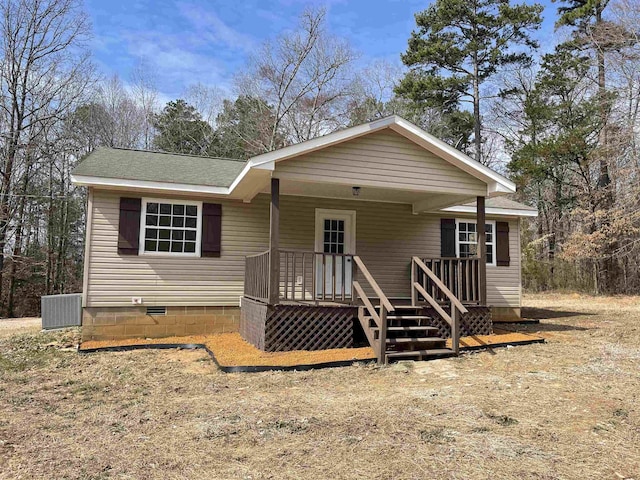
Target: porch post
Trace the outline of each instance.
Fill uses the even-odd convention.
[[[479,277],[478,281],[479,285],[479,299],[481,305],[487,305],[487,293],[486,270],[486,237],[485,226],[486,222],[485,213],[485,196],[477,196],[477,230],[478,240],[477,244],[479,261]]]
[[[280,266],[279,243],[279,218],[280,214],[279,207],[279,178],[271,178],[271,185],[270,222],[269,251],[269,304],[273,305],[278,304],[279,300]]]

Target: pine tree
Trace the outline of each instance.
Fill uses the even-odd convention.
[[[273,109],[264,101],[255,97],[241,95],[234,101],[224,99],[222,112],[216,118],[218,145],[215,156],[243,159],[269,151],[271,143],[279,148],[285,145],[285,136],[280,132],[272,139],[272,127],[275,122]]]
[[[587,76],[590,67],[589,60],[577,50],[572,42],[558,45],[554,52],[543,57],[533,88],[517,88],[505,95],[505,100],[511,101],[519,113],[517,138],[508,142],[511,152],[511,160],[507,167],[525,195],[534,196],[539,209],[538,238],[545,238],[549,269],[539,282],[548,287],[555,287],[554,269],[559,265],[555,263],[557,253],[565,250],[569,244],[569,235],[577,230],[577,224],[581,224],[592,234],[597,228],[594,222],[599,206],[599,198],[597,194],[597,181],[592,174],[593,159],[598,147],[598,133],[602,127],[598,114],[599,102],[597,95],[590,95]],[[574,219],[579,211],[579,221]]]
[[[475,159],[483,161],[482,148],[481,85],[494,75],[500,67],[522,65],[531,61],[527,50],[538,46],[529,34],[540,27],[543,7],[538,4],[528,5],[524,4],[512,5],[506,0],[437,0],[428,9],[415,15],[418,29],[412,33],[407,52],[402,55],[402,61],[411,69],[396,89],[397,93],[417,101],[449,108],[457,108],[463,100],[473,104]]]
[[[567,0],[562,2],[558,9],[559,18],[556,23],[557,27],[567,26],[573,28],[574,43],[588,48],[594,51],[597,68],[597,82],[600,101],[599,117],[603,127],[600,133],[601,158],[598,184],[601,189],[606,190],[606,196],[609,204],[613,203],[613,193],[610,189],[611,182],[607,148],[607,130],[606,126],[610,108],[608,100],[606,81],[605,52],[611,47],[606,30],[608,23],[602,16],[610,0]]]
[[[202,155],[207,155],[213,147],[215,140],[212,127],[203,120],[195,108],[182,99],[168,102],[161,113],[156,115],[154,119],[154,127],[158,132],[153,141],[155,147],[162,151],[187,154]]]

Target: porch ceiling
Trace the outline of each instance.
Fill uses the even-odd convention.
[[[413,210],[415,214],[432,211],[451,206],[475,200],[475,198],[468,195],[462,195],[447,193],[417,191],[381,188],[380,187],[360,186],[359,196],[354,196],[352,188],[359,185],[348,185],[306,182],[286,179],[280,179],[280,194],[311,197],[343,199],[348,200],[409,204],[413,206]],[[262,189],[262,193],[270,193],[269,187]]]

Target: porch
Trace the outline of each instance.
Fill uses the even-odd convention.
[[[316,208],[316,239],[314,248],[280,248],[280,179],[273,178],[271,182],[269,249],[246,257],[240,331],[246,340],[264,351],[310,350],[350,347],[359,336],[374,349],[379,362],[402,358],[422,358],[457,355],[460,336],[489,334],[492,330],[490,310],[486,301],[486,258],[484,222],[484,197],[477,197],[477,256],[461,257],[437,257],[418,250],[399,256],[393,247],[406,239],[400,237],[391,245],[359,255],[355,250],[355,231],[355,223],[350,223],[348,211],[329,211],[328,216],[320,217]],[[385,267],[384,256],[394,256],[393,268]],[[376,277],[367,265],[376,265]],[[451,347],[446,346],[446,339],[451,337]]]

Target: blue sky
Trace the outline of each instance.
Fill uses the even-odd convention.
[[[233,75],[243,67],[248,54],[264,41],[295,25],[298,16],[305,7],[314,2],[293,0],[262,1],[258,0],[207,1],[203,0],[86,0],[87,10],[92,20],[94,34],[92,45],[95,60],[104,75],[118,74],[126,83],[134,66],[140,62],[154,72],[158,88],[164,100],[179,97],[189,85],[199,82],[230,91]],[[332,33],[348,39],[361,56],[359,62],[363,65],[382,58],[400,65],[399,56],[406,48],[408,38],[414,26],[413,14],[427,7],[430,2],[421,0],[330,0],[316,3],[327,7],[328,28]],[[552,45],[556,5],[545,0],[545,22],[538,36],[544,49]]]

